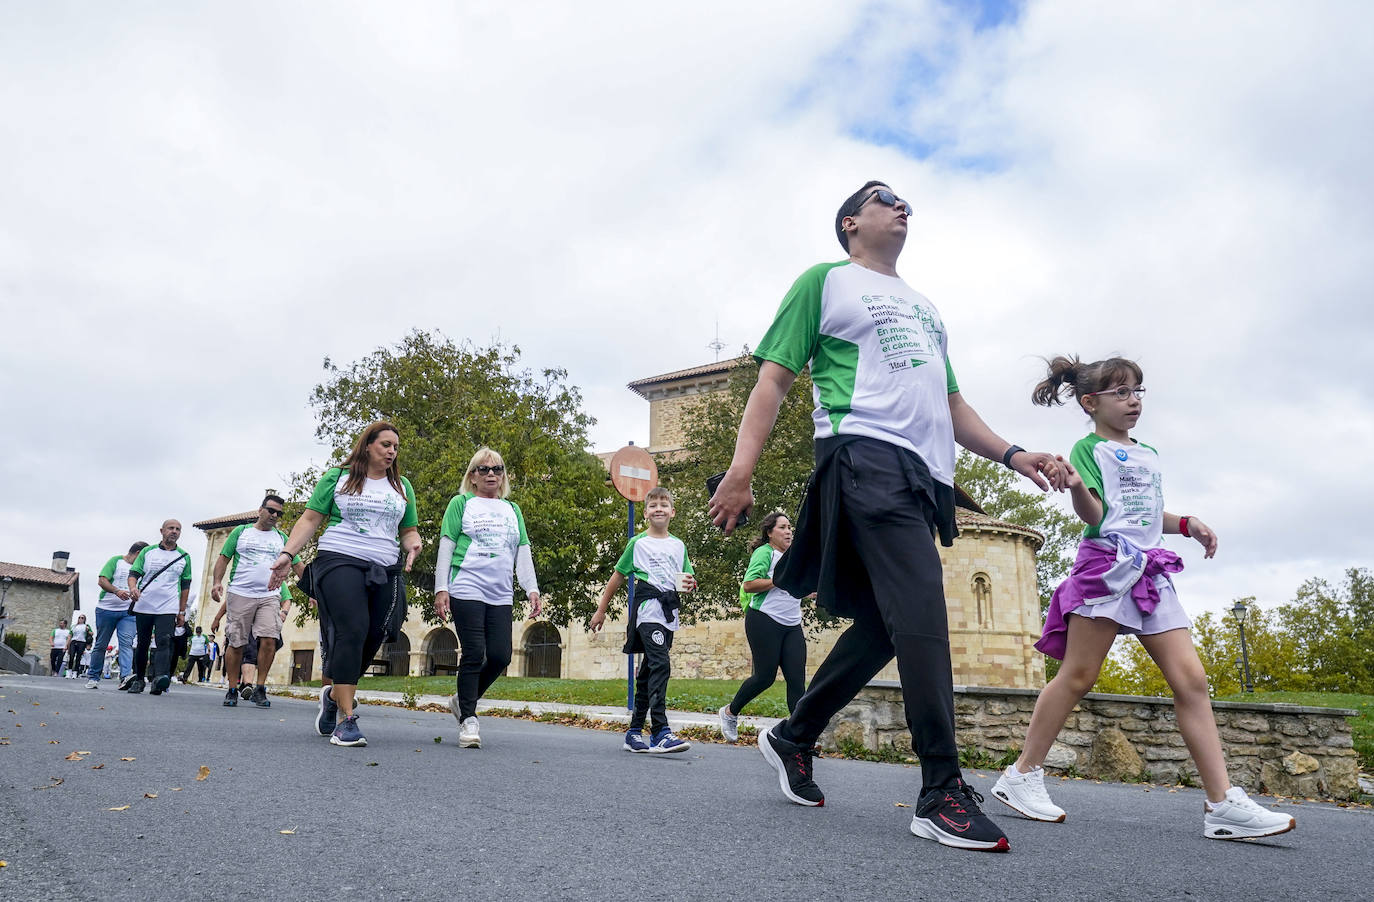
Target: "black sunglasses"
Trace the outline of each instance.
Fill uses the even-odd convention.
[[[894,208],[900,203],[909,215],[911,212],[911,205],[888,190],[882,189],[876,189],[862,200],[848,216],[857,215],[858,212],[867,202],[875,197],[883,204]]]
[[[486,475],[489,473],[493,473],[500,475],[504,473],[505,469],[504,465],[479,465],[473,468],[473,471],[482,475]]]
[[[284,515],[284,510],[280,509],[265,508],[266,512],[270,516],[278,517]]]

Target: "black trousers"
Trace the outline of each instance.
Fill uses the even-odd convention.
[[[191,655],[187,657],[185,668],[181,676],[184,683],[187,679],[194,665],[196,669],[199,682],[205,680],[208,667],[208,655]]]
[[[842,452],[827,477],[841,480],[838,533],[846,537],[849,552],[859,560],[873,591],[855,593],[870,599],[854,608],[853,624],[840,636],[788,718],[777,727],[778,737],[809,747],[813,746],[828,723],[895,655],[903,694],[906,719],[926,788],[943,786],[960,776],[955,730],[951,661],[941,564],[934,538],[935,511],[927,500],[911,491],[905,478],[895,467],[854,465],[854,457]]]
[[[353,566],[340,566],[329,570],[322,580],[320,599],[321,625],[328,632],[330,653],[324,664],[324,675],[340,685],[357,685],[365,667],[374,659],[383,642],[386,615],[391,601],[387,585],[369,587],[365,581],[366,571]]]
[[[153,679],[163,676],[170,676],[172,667],[173,635],[176,619],[176,614],[156,614],[135,612],[137,633],[133,662],[133,672],[140,679],[146,679],[146,673],[149,660],[150,641],[155,634],[157,642],[156,652],[153,662]]]
[[[74,642],[70,645],[68,656],[69,662],[68,666],[69,670],[81,673],[81,660],[86,648],[86,642]]]
[[[675,633],[661,624],[639,622],[636,629],[645,648],[635,677],[634,707],[629,726],[630,731],[642,731],[647,716],[650,720],[651,736],[669,727],[666,715],[666,689],[671,673],[670,651]]]
[[[745,613],[745,630],[753,661],[753,673],[741,685],[729,706],[731,713],[740,714],[745,706],[775,682],[777,671],[781,668],[786,685],[786,696],[789,713],[794,710],[805,689],[806,642],[802,625],[784,626],[760,610],[751,608]]]
[[[461,651],[456,681],[460,715],[464,719],[475,716],[477,702],[509,665],[513,654],[513,613],[510,605],[491,605],[478,600],[452,599],[451,606],[453,620],[459,639]]]
[[[50,651],[50,668],[53,676],[59,676],[61,673],[61,666],[67,652],[66,648],[52,648]]]

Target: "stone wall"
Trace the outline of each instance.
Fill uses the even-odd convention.
[[[1357,711],[1289,705],[1213,702],[1214,713],[1232,781],[1248,790],[1283,796],[1353,798],[1357,792],[1357,759],[1349,720]],[[1172,699],[1147,697],[1089,694],[1074,708],[1045,762],[1046,770],[1074,772],[1104,779],[1199,783],[1197,772],[1177,727]],[[960,748],[975,748],[995,760],[1020,748],[1038,694],[1036,690],[955,687],[956,726]],[[900,686],[890,681],[874,681],[837,715],[821,740],[822,747],[835,748],[840,741],[857,742],[874,751],[884,746],[910,751]]]
[[[26,653],[39,657],[43,673],[47,674],[51,642],[51,631],[57,627],[59,619],[67,619],[69,626],[74,621],[73,598],[70,589],[57,586],[26,582],[15,579],[5,596],[7,616],[6,632],[24,633],[27,637]],[[88,620],[94,628],[92,613],[87,610]]]

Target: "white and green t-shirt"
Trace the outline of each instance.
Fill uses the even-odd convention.
[[[141,597],[134,607],[135,613],[174,614],[179,612],[181,590],[190,587],[192,580],[192,567],[189,554],[178,547],[168,551],[159,545],[150,545],[143,549],[130,568],[130,575],[137,579]]]
[[[51,647],[55,649],[66,649],[68,645],[71,635],[71,630],[64,628],[54,628],[51,632]]]
[[[815,438],[844,434],[872,437],[910,450],[921,456],[934,478],[947,485],[953,485],[955,450],[948,396],[959,390],[947,356],[948,344],[943,321],[932,303],[897,277],[884,275],[848,261],[816,265],[801,275],[784,298],[774,321],[753,354],[757,359],[771,361],[797,374],[810,363],[815,403]]]
[[[93,637],[93,631],[88,623],[78,623],[71,628],[71,641],[77,643],[89,643]]]
[[[650,536],[647,531],[631,538],[614,569],[627,577],[633,574],[636,579],[646,581],[662,591],[675,590],[676,576],[679,572],[694,573],[684,542],[670,534],[661,538]],[[639,623],[658,623],[673,631],[677,630],[680,622],[676,610],[670,623],[665,617],[658,599],[645,599],[639,606],[637,617]]]
[[[130,565],[123,555],[117,555],[110,558],[99,572],[98,576],[103,577],[118,589],[127,590]],[[128,606],[128,602],[120,599],[119,596],[102,588],[97,599],[97,609],[126,611]]]
[[[511,605],[513,601],[513,573],[520,570],[521,586],[528,591],[539,591],[533,581],[532,564],[527,571],[521,558],[528,559],[529,540],[523,515],[518,505],[506,499],[481,497],[470,492],[451,498],[442,522],[441,539],[451,540],[454,545],[445,582],[435,584],[446,588],[452,598],[478,600],[495,605]]]
[[[1158,452],[1144,443],[1122,444],[1091,433],[1075,444],[1069,459],[1087,487],[1095,491],[1103,503],[1104,513],[1102,521],[1085,529],[1083,538],[1096,538],[1110,533],[1122,536],[1141,549],[1158,547],[1162,542],[1164,505],[1162,490],[1162,474]]]
[[[758,610],[784,626],[796,626],[802,622],[800,601],[781,588],[775,586],[766,592],[758,593],[746,593],[741,587],[741,599],[746,602],[746,607]],[[772,579],[774,569],[783,552],[766,543],[757,548],[751,556],[743,582],[761,579]]]
[[[253,524],[244,524],[235,528],[227,538],[219,554],[230,559],[228,590],[239,596],[258,599],[279,595],[284,599],[290,599],[289,590],[284,583],[276,593],[268,589],[272,566],[283,550],[288,536],[276,527],[261,531]],[[301,558],[296,554],[292,563],[299,563]]]
[[[343,490],[348,480],[348,472],[336,466],[328,470],[319,482],[307,504],[307,509],[326,515],[326,528],[318,543],[318,549],[346,554],[386,566],[398,562],[400,550],[398,538],[400,530],[419,525],[413,488],[405,477],[401,477],[404,495],[397,492],[386,478],[365,480],[360,494],[344,494]]]
[[[202,634],[196,634],[190,639],[188,655],[193,656],[202,656],[207,654],[207,642],[206,637]]]

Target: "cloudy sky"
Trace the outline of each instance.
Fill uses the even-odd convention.
[[[326,358],[351,361],[419,326],[485,344],[495,337],[520,345],[530,366],[564,366],[585,395],[597,450],[647,442],[647,405],[623,387],[630,380],[710,361],[715,322],[730,349],[758,342],[788,284],[808,265],[841,256],[831,226],[836,205],[867,178],[884,178],[916,207],[900,271],[943,312],[963,393],[1009,441],[1064,452],[1089,428],[1080,414],[1029,405],[1042,354],[1129,355],[1143,364],[1150,395],[1137,434],[1165,455],[1169,508],[1205,518],[1222,537],[1214,562],[1176,539],[1190,567],[1178,583],[1190,611],[1218,609],[1240,594],[1279,604],[1305,579],[1370,565],[1374,397],[1366,361],[1374,340],[1368,276],[1374,248],[1374,181],[1368,172],[1374,107],[1374,36],[1353,2],[696,3],[669,10],[639,3],[1,3],[0,7],[0,410],[9,426],[0,497],[0,559],[45,565],[54,549],[70,550],[88,599],[103,560],[177,516],[198,569],[205,544],[190,522],[256,506],[262,489],[330,452],[315,443],[307,398]]]

